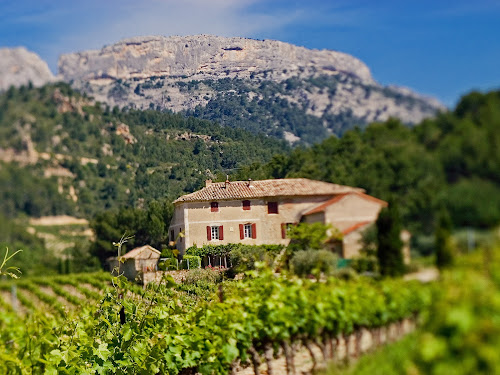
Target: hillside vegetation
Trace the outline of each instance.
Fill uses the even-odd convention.
[[[0,96],[0,154],[3,161],[0,165],[0,211],[10,218],[22,213],[31,216],[70,214],[89,217],[102,210],[125,206],[140,207],[155,199],[173,200],[182,194],[200,188],[206,178],[213,178],[217,172],[224,173],[254,161],[265,162],[276,152],[287,150],[285,143],[268,137],[222,127],[210,122],[164,112],[109,109],[77,93],[64,84],[56,84],[37,89],[30,87],[12,88]]]
[[[239,170],[232,178],[238,179],[250,177],[254,179],[294,177],[304,177],[365,188],[369,194],[387,200],[394,198],[399,204],[405,225],[413,230],[427,232],[433,229],[435,212],[443,205],[450,213],[455,227],[473,227],[488,228],[500,224],[500,91],[485,94],[472,93],[462,98],[454,110],[410,128],[393,119],[383,123],[372,124],[363,131],[358,129],[344,133],[342,138],[331,137],[321,143],[308,148],[297,148],[289,155],[275,156],[271,162],[263,164],[258,163]]]
[[[389,97],[395,104],[408,111],[420,111],[430,114],[438,113],[436,108],[419,98],[403,94],[395,90],[374,85],[366,85],[354,77],[346,75],[332,76],[321,75],[313,77],[305,78],[294,77],[278,82],[262,79],[225,79],[184,82],[179,82],[182,91],[195,92],[205,86],[216,93],[203,105],[198,105],[192,110],[184,111],[188,115],[216,121],[227,126],[241,128],[257,132],[263,132],[280,138],[284,138],[295,144],[310,145],[319,142],[332,135],[341,136],[347,131],[356,127],[365,128],[373,119],[389,117],[384,109],[373,103],[371,109],[361,110],[361,102],[353,103],[359,95],[367,102],[372,98]],[[345,89],[349,93],[341,93]]]
[[[78,234],[70,238],[62,233],[76,231],[55,226],[49,234],[46,229],[28,227],[27,218],[51,215],[70,215],[92,219],[97,214],[102,215],[94,223],[105,221],[106,238],[120,239],[124,225],[138,243],[151,243],[160,247],[164,241],[171,214],[170,202],[185,193],[191,192],[201,187],[206,179],[226,174],[245,164],[270,160],[271,156],[278,152],[288,152],[287,143],[273,138],[220,126],[211,122],[165,112],[111,109],[78,93],[65,84],[60,83],[36,88],[29,86],[9,89],[0,96],[0,214],[0,249],[24,249],[20,256],[23,260],[21,267],[24,274],[40,274],[64,270],[83,271],[93,267],[93,261],[87,257],[87,239]],[[110,247],[112,241],[103,241],[103,236],[98,236],[96,246]],[[72,265],[61,265],[61,259],[69,256],[73,261]],[[116,209],[122,209],[123,216],[119,221],[113,216]],[[58,244],[51,244],[64,236],[65,250]]]

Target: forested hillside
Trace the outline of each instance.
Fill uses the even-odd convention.
[[[500,223],[500,91],[485,94],[473,93],[463,97],[453,112],[441,114],[434,120],[426,120],[417,126],[410,128],[393,119],[383,123],[375,123],[362,130],[347,131],[342,138],[332,137],[312,147],[295,149],[289,156],[276,156],[267,164],[254,164],[240,170],[234,175],[235,179],[250,177],[256,179],[294,177],[305,177],[365,188],[369,194],[386,200],[392,197],[398,201],[406,227],[417,231],[430,232],[433,228],[434,212],[441,206],[446,207],[451,214],[455,227],[467,226],[488,228]]]
[[[52,233],[44,234],[28,224],[27,218],[51,215],[71,215],[91,219],[99,213],[92,226],[98,232],[95,247],[100,243],[107,248],[123,234],[124,229],[136,236],[132,243],[165,244],[165,234],[170,221],[171,201],[183,194],[200,188],[206,179],[229,173],[241,166],[253,162],[267,162],[276,152],[289,152],[286,142],[262,135],[220,126],[208,121],[165,112],[111,109],[78,93],[65,84],[56,84],[37,88],[31,87],[11,88],[0,96],[0,249],[25,249],[19,256],[24,274],[43,274],[64,270],[83,271],[95,264],[88,256],[88,245],[79,238],[67,238],[70,248],[53,252],[43,239],[48,236],[52,241],[65,231],[71,233],[76,232],[70,228],[53,227]],[[60,264],[69,257],[72,264]],[[113,241],[103,240],[103,233],[108,237]],[[120,208],[120,216],[114,213]]]
[[[376,118],[387,117],[384,109],[372,105],[371,109],[363,112],[361,103],[351,104],[352,108],[344,102],[354,101],[357,96],[361,96],[366,102],[371,98],[385,97],[392,100],[399,106],[410,112],[424,111],[428,113],[436,113],[436,108],[417,97],[403,94],[395,89],[364,84],[354,77],[342,75],[334,76],[321,75],[304,79],[296,77],[276,82],[270,80],[232,79],[227,78],[216,80],[192,81],[188,83],[178,82],[181,91],[194,93],[205,87],[217,93],[208,100],[205,106],[199,105],[192,110],[187,110],[185,114],[216,121],[227,126],[246,129],[256,132],[264,132],[297,144],[310,145],[323,140],[333,134],[341,137],[344,132],[357,126],[363,128]],[[338,95],[348,86],[349,95]]]
[[[9,90],[0,97],[0,202],[0,209],[16,236],[3,235],[0,241],[7,245],[33,242],[23,230],[8,220],[22,216],[68,214],[91,218],[91,226],[97,234],[94,250],[107,248],[125,232],[137,235],[131,245],[151,243],[161,246],[165,244],[171,209],[170,202],[182,194],[200,188],[206,178],[224,178],[228,172],[232,179],[304,177],[365,188],[369,194],[387,200],[393,199],[399,203],[404,225],[415,234],[431,234],[434,229],[435,213],[444,207],[450,212],[455,227],[491,228],[500,221],[500,92],[472,93],[464,97],[454,110],[410,128],[393,119],[347,132],[340,138],[333,136],[320,143],[307,148],[301,146],[290,152],[286,143],[267,136],[253,134],[182,115],[153,111],[109,109],[74,91],[64,83],[40,88],[25,87]],[[290,123],[302,124],[299,117]]]
[[[64,83],[35,89],[31,87],[11,88],[0,97],[0,211],[10,218],[23,214],[31,216],[70,214],[89,217],[102,210],[125,206],[140,207],[155,199],[173,200],[182,194],[198,189],[206,178],[214,178],[217,173],[227,173],[244,164],[268,161],[274,153],[287,150],[286,142],[263,136],[223,127],[206,121],[163,112],[109,109],[77,93]]]

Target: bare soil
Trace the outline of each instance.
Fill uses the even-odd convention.
[[[30,219],[30,225],[46,226],[61,225],[76,225],[74,224],[83,225],[88,225],[88,221],[85,219],[78,218],[65,215],[58,216],[46,216],[38,218],[34,218]]]

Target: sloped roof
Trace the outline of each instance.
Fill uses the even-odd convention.
[[[343,230],[341,234],[346,235],[357,230],[358,229],[362,228],[369,224],[371,224],[374,222],[372,221],[361,221],[363,222],[358,222],[351,226]]]
[[[384,207],[385,207],[389,204],[384,201],[361,192],[355,191],[343,193],[325,202],[320,204],[302,214],[304,215],[308,215],[324,211],[327,207],[339,202],[344,198],[353,194],[354,194],[364,199],[372,201],[378,203]]]
[[[144,245],[146,246],[138,247],[128,252],[121,257],[121,258],[130,259],[147,259],[154,258],[154,254],[161,255],[161,252],[158,250],[149,245]]]
[[[288,179],[276,179],[248,181],[242,181],[220,182],[212,183],[198,191],[180,197],[173,203],[188,202],[197,202],[219,200],[226,200],[271,197],[292,196],[336,195],[351,192],[356,192],[363,193],[363,189],[346,186],[302,178],[292,178]]]

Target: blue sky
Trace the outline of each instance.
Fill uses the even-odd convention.
[[[486,90],[500,88],[500,0],[422,0],[418,1],[370,0],[188,0],[93,0],[80,1],[44,0],[0,0],[0,46],[25,46],[45,59],[53,71],[57,71],[57,59],[60,54],[101,47],[127,37],[142,35],[179,35],[208,34],[280,40],[311,48],[339,50],[356,56],[369,66],[375,79],[383,84],[395,84],[409,87],[421,93],[434,96],[450,107],[454,105],[460,96],[474,89]]]

